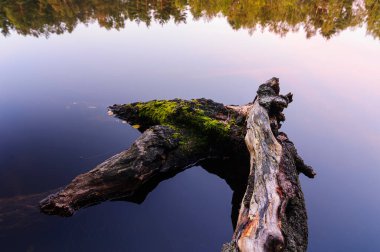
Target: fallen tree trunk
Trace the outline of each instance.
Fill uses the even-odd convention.
[[[244,147],[245,121],[245,115],[239,113],[232,109],[210,100],[202,99],[188,101],[178,100],[167,101],[153,101],[145,103],[137,103],[122,105],[115,105],[110,108],[111,113],[137,128],[143,133],[132,145],[129,149],[118,154],[105,161],[89,172],[78,176],[65,188],[59,192],[46,198],[40,204],[43,213],[65,216],[71,216],[77,210],[108,200],[126,200],[136,202],[142,202],[147,194],[160,182],[188,168],[192,167],[205,160],[214,160],[240,157],[247,158],[249,154]]]
[[[284,133],[279,133],[280,123],[286,119],[282,112],[292,100],[292,93],[285,96],[279,95],[279,80],[275,78],[260,86],[254,103],[247,118],[247,133],[245,139],[247,147],[250,153],[250,171],[247,189],[241,207],[237,226],[233,238],[232,247],[240,251],[306,251],[307,245],[307,217],[302,193],[298,179],[298,172],[302,172],[309,177],[314,177],[316,173],[309,167],[305,166],[302,160],[298,155],[293,145]],[[297,218],[292,220],[295,213]]]
[[[199,165],[226,180],[234,192],[231,218],[235,229],[232,242],[224,246],[223,251],[307,251],[307,218],[303,195],[298,178],[300,171],[309,177],[316,175],[310,167],[305,165],[298,155],[294,146],[284,133],[278,131],[285,118],[282,112],[292,100],[291,93],[285,96],[279,95],[279,83],[277,78],[273,78],[260,86],[254,102],[243,106],[225,106],[207,99],[158,101],[110,106],[110,112],[140,130],[142,134],[129,149],[110,158],[87,173],[78,176],[65,188],[41,201],[40,206],[43,213],[65,216],[71,216],[77,210],[108,200],[126,200],[134,202],[142,202],[148,193],[160,182],[192,166]]]

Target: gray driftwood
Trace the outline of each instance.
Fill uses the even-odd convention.
[[[77,177],[65,188],[41,201],[40,206],[42,212],[53,215],[70,216],[80,209],[109,200],[124,200],[141,203],[148,193],[160,182],[192,166],[198,165],[226,180],[234,192],[233,196],[231,217],[235,232],[231,242],[224,245],[223,251],[253,251],[257,252],[288,251],[306,251],[308,234],[307,225],[307,217],[303,195],[298,177],[299,172],[311,178],[316,175],[311,167],[306,165],[297,153],[296,149],[285,133],[278,131],[286,117],[282,112],[292,100],[292,94],[281,96],[278,78],[273,78],[260,86],[254,102],[241,106],[226,106],[207,99],[156,101],[111,106],[110,111],[117,117],[128,122],[143,133],[128,149],[110,158],[90,171]]]
[[[282,112],[292,100],[292,93],[285,96],[279,95],[279,84],[278,79],[274,78],[259,87],[256,98],[247,118],[247,131],[245,139],[247,147],[250,153],[250,173],[248,179],[248,184],[241,207],[237,225],[231,246],[240,251],[306,251],[307,245],[307,218],[303,195],[299,184],[298,173],[302,172],[312,178],[315,174],[311,167],[305,165],[297,153],[293,143],[289,141],[285,133],[279,132],[282,122],[285,118]]]

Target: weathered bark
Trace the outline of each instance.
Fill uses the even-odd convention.
[[[44,213],[63,216],[71,216],[76,210],[108,200],[126,200],[134,202],[142,202],[148,193],[160,182],[186,169],[196,165],[201,161],[215,159],[226,159],[230,157],[247,157],[248,153],[243,147],[245,117],[232,109],[206,99],[189,101],[176,100],[168,101],[154,101],[146,103],[138,103],[123,105],[115,105],[110,108],[111,112],[121,119],[140,129],[143,133],[132,145],[129,149],[118,154],[105,161],[89,172],[78,176],[65,188],[41,201],[40,206]]]
[[[99,203],[106,200],[118,199],[126,197],[133,197],[136,192],[145,183],[155,177],[168,175],[174,171],[178,172],[184,169],[186,166],[196,162],[200,157],[196,155],[186,155],[186,153],[178,151],[179,141],[173,138],[174,131],[166,126],[154,126],[143,133],[133,144],[129,149],[110,158],[89,172],[78,176],[63,190],[57,194],[51,196],[41,202],[41,207],[44,212],[50,214],[57,214],[63,216],[70,216],[77,210],[81,208]]]
[[[292,142],[290,142],[285,134],[278,131],[285,118],[282,112],[292,100],[292,93],[285,96],[279,95],[279,86],[278,79],[274,78],[260,86],[255,101],[247,119],[247,133],[245,139],[247,147],[250,153],[250,171],[247,189],[241,207],[232,243],[226,250],[251,251],[259,252],[263,251],[306,251],[307,245],[307,216],[303,197],[298,178],[298,172],[302,172],[311,177],[316,176],[311,167],[306,166],[298,155]]]
[[[282,112],[292,100],[292,93],[285,96],[279,95],[279,83],[277,78],[273,78],[260,86],[254,102],[243,106],[225,106],[207,99],[158,101],[110,106],[110,113],[141,130],[142,134],[129,149],[110,158],[87,173],[78,176],[65,188],[40,202],[41,211],[48,214],[71,216],[76,210],[108,200],[126,200],[136,202],[142,202],[148,193],[160,182],[194,165],[198,165],[226,180],[234,192],[233,197],[231,218],[235,231],[231,242],[223,247],[223,251],[253,251],[257,252],[288,251],[307,251],[307,218],[303,195],[298,177],[300,171],[309,177],[314,177],[315,173],[310,166],[306,166],[286,134],[278,131],[286,117]]]

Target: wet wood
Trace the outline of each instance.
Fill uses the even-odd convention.
[[[230,243],[224,245],[223,251],[253,251],[257,252],[288,251],[306,251],[308,234],[306,209],[298,175],[302,173],[311,178],[315,176],[313,169],[305,164],[286,134],[280,131],[281,124],[285,119],[283,111],[293,99],[292,94],[280,95],[279,79],[273,78],[260,86],[253,102],[241,106],[235,105],[226,106],[208,99],[186,100],[154,101],[110,106],[110,113],[140,130],[142,134],[128,149],[110,158],[87,173],[79,175],[63,189],[41,201],[40,206],[42,212],[53,215],[70,216],[80,209],[109,200],[125,200],[140,203],[157,184],[192,166],[199,165],[225,180],[234,192],[233,196],[231,217],[235,232]]]
[[[248,153],[245,149],[241,150],[244,143],[243,137],[245,133],[245,115],[241,115],[233,109],[225,107],[221,104],[205,99],[186,101],[176,99],[169,101],[153,101],[146,103],[138,103],[110,106],[110,112],[118,118],[126,121],[140,130],[143,134],[133,143],[130,148],[110,158],[87,173],[79,175],[67,186],[55,194],[51,195],[40,202],[41,211],[49,215],[71,216],[79,209],[100,203],[109,200],[125,200],[139,203],[143,201],[148,193],[160,182],[171,177],[180,172],[197,165],[202,161],[235,158],[242,157],[242,159],[248,158]]]

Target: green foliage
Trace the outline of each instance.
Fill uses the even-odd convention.
[[[76,26],[80,23],[88,24],[95,21],[102,27],[109,29],[120,29],[125,27],[127,21],[134,21],[148,25],[154,20],[162,24],[166,23],[172,19],[177,23],[184,22],[186,18],[184,5],[180,1],[158,0],[151,0],[147,1],[133,0],[126,1],[122,0],[67,0],[63,1],[51,0],[20,0],[16,1],[12,0],[0,0],[0,30],[4,35],[8,35],[11,30],[15,30],[18,34],[37,36],[53,34],[60,34],[73,31]]]
[[[375,37],[380,37],[380,1],[378,0],[367,0],[366,2],[365,0],[366,9],[368,10],[372,10],[367,12],[367,32]]]
[[[227,0],[151,0],[147,1],[135,0],[124,1],[120,0],[68,0],[64,1],[50,0],[40,0],[36,1],[24,0],[0,0],[0,30],[6,36],[13,30],[20,34],[37,36],[70,32],[80,23],[87,24],[96,21],[102,27],[109,29],[122,29],[128,21],[134,21],[138,23],[145,23],[148,27],[153,20],[163,25],[171,20],[177,23],[186,22],[186,15],[188,9],[196,19],[203,18],[210,19],[221,14],[225,16],[230,24],[235,29],[247,29],[252,32],[258,29],[267,29],[282,36],[291,31],[297,31],[301,26],[305,29],[307,38],[319,33],[327,39],[345,29],[366,24],[368,33],[372,34],[376,38],[380,37],[380,0],[365,0],[363,6],[355,5],[356,1],[352,0],[312,0],[308,1],[300,0],[243,0],[239,1]]]

